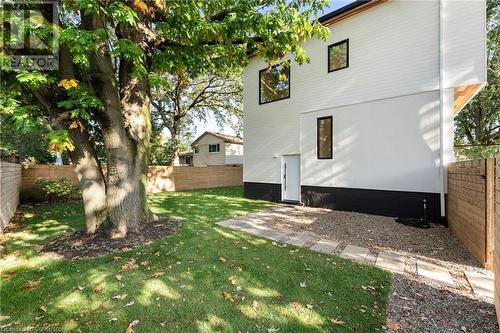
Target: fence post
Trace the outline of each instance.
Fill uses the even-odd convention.
[[[495,238],[494,232],[495,226],[495,177],[495,158],[490,158],[485,160],[485,194],[486,198],[485,199],[485,238],[485,268],[489,270],[493,270],[495,265],[495,252],[494,248]]]

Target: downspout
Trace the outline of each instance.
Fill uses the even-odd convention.
[[[440,199],[440,209],[441,217],[444,218],[446,213],[445,204],[446,206],[445,195],[445,183],[444,150],[444,116],[445,108],[444,104],[445,100],[444,91],[444,0],[440,0],[440,7],[439,44],[439,69],[440,67],[439,82],[440,105],[439,112],[439,177]]]

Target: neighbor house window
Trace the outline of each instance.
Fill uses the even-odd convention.
[[[328,48],[328,72],[330,72],[349,67],[349,40],[347,39],[331,45]]]
[[[332,159],[333,147],[332,141],[333,131],[332,120],[332,116],[327,117],[317,118],[317,159]]]
[[[262,104],[283,99],[290,98],[290,67],[289,62],[285,62],[267,69],[259,70],[259,103]]]
[[[193,151],[195,155],[199,154],[199,147],[197,146],[193,148]]]
[[[210,144],[209,147],[209,153],[213,153],[220,152],[220,144]]]

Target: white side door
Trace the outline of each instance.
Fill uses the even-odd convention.
[[[300,155],[285,155],[282,159],[282,201],[291,201],[300,202],[301,189],[300,184]]]

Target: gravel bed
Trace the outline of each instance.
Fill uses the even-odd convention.
[[[335,254],[340,253],[347,244],[368,247],[372,256],[381,251],[396,252],[405,255],[405,275],[393,274],[393,283],[388,308],[388,326],[387,332],[498,332],[495,310],[492,300],[475,295],[464,274],[464,270],[473,270],[488,274],[447,228],[433,223],[429,229],[421,229],[399,224],[393,218],[373,215],[298,206],[281,206],[257,214],[260,221],[273,229],[294,233],[303,232],[315,234],[319,238],[331,239],[340,242]],[[449,270],[455,283],[453,287],[432,283],[416,274],[416,258],[444,266]]]
[[[462,333],[466,332],[487,333],[498,332],[494,305],[476,298],[472,295],[465,295],[451,291],[445,288],[438,288],[414,279],[408,275],[393,274],[392,283],[392,292],[389,297],[388,316],[388,322],[397,324],[397,332],[417,332]]]

